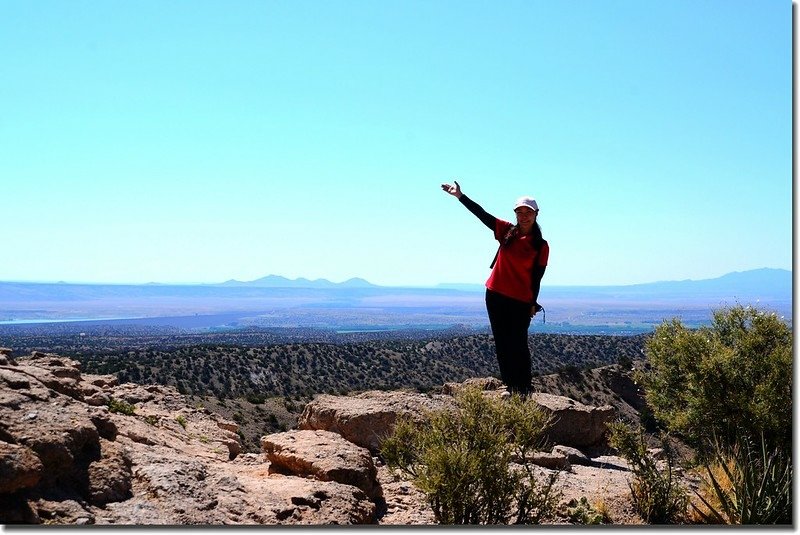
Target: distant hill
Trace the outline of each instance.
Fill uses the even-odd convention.
[[[667,281],[636,285],[631,286],[633,288],[651,292],[659,292],[668,293],[701,291],[706,292],[740,292],[747,295],[758,294],[773,296],[782,296],[791,295],[792,289],[792,272],[787,270],[767,268],[762,268],[740,272],[732,272],[717,278],[700,280]]]
[[[543,280],[543,286],[550,295],[571,296],[579,294],[586,295],[603,295],[619,297],[666,297],[683,298],[687,296],[738,296],[744,298],[760,297],[769,298],[792,298],[792,272],[784,269],[761,268],[740,272],[732,272],[716,278],[696,280],[663,281],[630,285],[594,286],[549,286]],[[436,288],[466,291],[483,291],[485,286],[478,284],[442,283]]]
[[[210,286],[235,287],[266,288],[309,288],[316,289],[339,288],[372,288],[376,286],[361,278],[352,278],[340,283],[335,283],[323,278],[311,280],[305,278],[289,279],[285,277],[276,275],[270,275],[252,281],[246,282],[234,280],[230,280],[223,283]]]

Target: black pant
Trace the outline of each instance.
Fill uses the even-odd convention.
[[[497,358],[500,370],[501,378],[511,393],[529,394],[531,387],[531,357],[528,345],[528,331],[531,321],[530,311],[531,304],[507,297],[487,289],[486,294],[486,305],[491,327],[495,342]]]

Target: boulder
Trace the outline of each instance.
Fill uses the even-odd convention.
[[[83,400],[83,393],[79,383],[81,379],[80,362],[53,354],[43,353],[35,351],[29,356],[18,359],[15,370],[34,378],[48,388],[77,400]]]
[[[48,403],[29,403],[15,408],[0,404],[0,428],[8,441],[27,447],[34,451],[43,465],[43,479],[53,481],[63,477],[73,477],[74,471],[98,456],[100,435],[96,426],[93,422],[91,408],[64,396],[56,396]]]
[[[4,348],[0,347],[0,365],[7,366],[12,365],[16,365],[16,363],[12,356],[13,354],[13,350],[8,348]]]
[[[83,377],[84,382],[100,388],[106,390],[112,387],[119,385],[119,381],[117,377],[113,375],[107,375],[84,374]]]
[[[551,415],[552,421],[547,433],[548,440],[554,443],[576,447],[583,447],[597,444],[603,439],[606,432],[607,424],[615,419],[615,409],[609,405],[598,407],[588,406],[566,397],[542,393],[534,393],[529,396],[544,410]]]
[[[89,465],[87,470],[89,485],[89,497],[92,503],[101,506],[111,502],[117,502],[125,500],[131,497],[132,480],[131,460],[126,449],[116,443],[101,439],[101,457]]]
[[[352,443],[366,448],[373,452],[378,451],[383,440],[390,435],[399,416],[406,416],[421,420],[427,412],[450,407],[453,402],[450,396],[432,395],[401,391],[369,391],[353,396],[317,395],[304,409],[298,420],[298,428],[302,430],[325,430],[337,433]]]
[[[461,383],[450,382],[443,385],[442,390],[442,394],[453,396],[465,388],[476,387],[483,391],[494,391],[505,390],[506,388],[503,382],[499,379],[492,377],[485,377],[483,378],[470,378]]]
[[[594,462],[577,448],[561,445],[557,445],[552,448],[552,453],[565,456],[571,464],[575,464],[587,466],[591,466]]]
[[[19,445],[0,442],[0,494],[9,494],[21,489],[34,487],[42,477],[44,467],[38,456],[29,448]]]
[[[271,464],[270,470],[303,477],[311,476],[322,481],[331,481],[354,486],[362,490],[370,499],[375,500],[381,497],[381,489],[376,479],[377,471],[369,451],[346,440],[341,436],[333,432],[318,430],[295,430],[261,437],[261,446]]]
[[[528,462],[546,468],[554,470],[570,470],[570,463],[565,455],[558,453],[535,452],[525,460]]]
[[[369,524],[375,521],[377,510],[376,504],[367,498],[365,493],[356,487],[335,482],[275,474],[265,477],[252,478],[253,472],[239,474],[239,479],[245,490],[241,493],[233,493],[234,500],[230,502],[228,493],[220,494],[220,502],[217,509],[229,516],[241,514],[242,508],[241,502],[244,498],[247,507],[247,514],[238,517],[235,523],[242,524],[323,526]]]

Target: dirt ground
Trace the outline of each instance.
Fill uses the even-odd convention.
[[[629,481],[632,476],[623,458],[612,456],[600,456],[592,459],[594,466],[588,466],[573,464],[569,471],[562,471],[556,483],[557,490],[562,494],[560,504],[566,504],[573,498],[578,500],[585,496],[591,506],[598,510],[605,510],[613,525],[640,525],[644,524],[634,510],[630,495]],[[382,525],[435,525],[433,513],[425,500],[425,496],[409,481],[395,474],[386,466],[379,466],[378,471],[378,478],[384,490],[384,497],[386,501],[386,512],[378,522]],[[554,471],[536,466],[537,473],[541,475],[541,480]],[[569,524],[565,517],[551,522],[555,524]]]

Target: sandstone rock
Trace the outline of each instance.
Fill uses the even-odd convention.
[[[314,526],[367,524],[374,523],[377,507],[359,488],[331,481],[325,481],[274,474],[265,479],[261,474],[256,478],[251,477],[256,473],[251,466],[247,473],[239,473],[238,478],[246,490],[240,495],[245,496],[246,514],[235,514],[241,511],[241,502],[232,509],[228,494],[220,494],[219,511],[236,518],[236,524],[258,524],[277,525],[290,524]],[[253,496],[258,500],[256,507],[250,505]],[[240,493],[233,493],[237,500]]]
[[[44,467],[36,454],[30,448],[0,441],[0,494],[12,493],[20,489],[34,487],[41,479]]]
[[[39,498],[31,501],[32,508],[42,523],[52,524],[90,525],[95,523],[95,515],[84,507],[81,502],[75,499],[66,499],[60,500],[44,498]]]
[[[304,493],[294,492],[290,499],[291,506],[273,509],[277,523],[288,523],[304,525],[359,524],[372,523],[376,508],[374,504],[365,499],[364,493],[352,486],[339,484],[335,482],[321,482],[322,486],[314,485],[313,491]],[[343,490],[348,488],[354,491]],[[339,504],[346,505],[340,508]]]
[[[101,458],[91,463],[88,467],[87,471],[89,483],[89,497],[93,504],[104,505],[110,502],[116,502],[125,500],[131,497],[131,481],[132,477],[131,468],[131,460],[127,451],[116,443],[101,439]]]
[[[391,434],[398,416],[402,415],[420,419],[427,412],[452,406],[452,397],[437,395],[431,396],[417,393],[397,391],[369,391],[355,396],[317,395],[304,409],[298,421],[298,429],[323,430],[331,431],[339,434],[349,441],[366,448],[373,452],[378,450],[383,440]]]
[[[234,422],[225,420],[219,420],[216,425],[222,429],[231,432],[235,434],[239,431],[239,425]]]
[[[539,466],[554,470],[570,470],[570,463],[566,456],[558,453],[536,452],[525,460]]]
[[[576,464],[590,466],[593,464],[592,460],[577,448],[561,445],[557,445],[552,448],[552,453],[565,456],[571,464]]]
[[[444,383],[442,390],[442,394],[453,396],[465,388],[470,387],[476,387],[483,391],[490,391],[505,390],[505,386],[501,380],[493,377],[487,377],[483,378],[470,378],[462,383]]]
[[[616,414],[612,406],[593,407],[585,405],[566,397],[540,393],[535,393],[530,396],[543,410],[552,415],[552,422],[547,434],[549,440],[554,443],[577,447],[582,447],[597,444],[605,435],[607,423],[612,422]]]
[[[379,463],[377,467],[378,473],[378,480],[383,490],[385,505],[385,511],[379,520],[379,524],[384,525],[411,526],[427,526],[436,525],[435,515],[424,493],[403,475],[396,471],[392,470],[387,466]]]
[[[69,377],[78,380],[80,376],[81,363],[76,360],[54,354],[40,352],[35,350],[30,356],[20,360],[26,364],[34,366],[52,371],[55,376],[62,377]]]
[[[81,380],[80,363],[74,360],[56,355],[38,352],[33,352],[30,356],[19,359],[14,369],[34,378],[48,388],[60,393],[78,400],[83,400],[83,394],[78,384]]]
[[[306,524],[310,525],[366,523],[374,521],[377,508],[364,491],[353,485],[269,473],[264,456],[245,455],[239,464],[241,445],[236,424],[206,410],[195,410],[173,387],[120,384],[108,376],[81,376],[79,363],[50,354],[36,353],[14,366],[0,364],[0,484],[0,523],[95,524],[140,525]],[[111,413],[106,406],[93,406],[85,401],[102,395],[136,405],[133,414]]]
[[[106,393],[102,391],[92,391],[85,388],[83,392],[84,396],[84,400],[88,405],[93,406],[107,406],[111,401],[111,396]]]
[[[84,374],[83,379],[86,383],[97,387],[103,390],[105,390],[119,385],[119,381],[117,377],[113,375],[104,375]]]
[[[16,365],[16,361],[12,358],[13,350],[8,348],[4,348],[0,347],[0,365],[5,366],[11,366]]]
[[[62,398],[48,404],[36,404],[36,410],[24,410],[10,411],[5,407],[0,406],[0,419],[5,427],[5,431],[11,436],[16,443],[28,447],[36,453],[44,467],[43,475],[46,480],[56,480],[63,477],[71,477],[78,464],[87,462],[99,453],[99,442],[100,436],[97,429],[91,420],[87,408],[67,399]]]
[[[341,524],[434,525],[433,513],[423,493],[378,462],[376,487],[384,498],[373,502],[361,486],[270,472],[271,465],[263,454],[241,453],[236,424],[206,410],[198,410],[172,387],[116,384],[113,379],[80,374],[79,364],[45,353],[0,365],[0,441],[13,451],[21,451],[34,468],[27,469],[0,450],[0,483],[9,485],[0,491],[0,524],[29,524],[205,526],[298,524],[315,526]],[[389,433],[399,413],[419,418],[427,411],[452,407],[452,397],[392,392],[375,392],[344,398],[329,396],[333,401],[308,410],[307,421],[328,419],[330,426],[341,429],[377,447],[379,437]],[[560,480],[570,497],[591,496],[606,500],[615,515],[629,508],[628,470],[622,461],[597,457],[591,466],[573,466]],[[134,414],[111,413],[105,406],[91,406],[87,401],[101,394],[136,405]],[[327,460],[340,454],[338,446],[325,451]],[[545,476],[553,470],[534,465],[528,467]],[[73,386],[82,395],[70,396],[64,386]],[[504,392],[504,388],[486,390],[488,396]],[[5,469],[23,475],[6,477]],[[333,414],[322,419],[320,411]]]
[[[156,394],[141,385],[129,383],[125,383],[114,389],[114,397],[132,405],[143,403],[156,399]]]
[[[50,399],[53,392],[34,379],[34,380],[28,375],[14,368],[6,367],[0,367],[0,406],[9,410],[19,410],[20,407],[32,401],[40,401],[45,402]],[[4,427],[3,420],[0,420],[0,431]],[[3,438],[1,432],[0,438]]]
[[[270,468],[282,473],[302,476],[312,476],[322,481],[332,481],[357,487],[373,500],[379,499],[382,490],[376,480],[377,471],[369,451],[346,440],[341,436],[333,432],[317,430],[295,430],[261,437],[261,446],[272,466]]]

